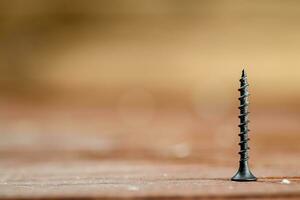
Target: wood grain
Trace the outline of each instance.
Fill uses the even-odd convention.
[[[76,161],[68,162],[62,161],[58,162],[26,163],[21,166],[9,165],[1,167],[1,180],[0,185],[2,198],[80,198],[87,199],[91,198],[102,199],[108,198],[115,199],[123,199],[133,198],[137,199],[166,198],[176,199],[203,198],[223,198],[227,199],[246,198],[281,198],[300,197],[300,173],[298,168],[280,169],[272,169],[270,173],[270,168],[254,168],[255,173],[259,178],[258,182],[245,183],[231,182],[228,178],[234,173],[235,169],[227,167],[215,167],[206,165],[163,163],[127,161]],[[288,178],[291,182],[289,185],[281,184],[282,177]]]
[[[0,199],[149,199],[275,199],[296,199],[300,198],[299,124],[299,117],[296,112],[268,114],[256,111],[252,121],[251,143],[250,162],[252,171],[258,178],[258,182],[246,183],[236,183],[229,180],[236,171],[238,166],[238,136],[237,120],[233,113],[225,116],[214,116],[204,119],[182,111],[162,111],[148,124],[138,120],[136,125],[129,124],[118,120],[116,113],[105,110],[97,110],[87,112],[77,111],[70,115],[71,111],[66,109],[56,113],[46,109],[39,111],[28,110],[18,111],[13,115],[2,112],[1,122],[0,163]],[[281,184],[283,178],[289,179],[290,184]],[[139,117],[144,118],[141,112]],[[216,120],[219,125],[215,125]]]

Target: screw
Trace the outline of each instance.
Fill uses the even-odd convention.
[[[240,139],[240,150],[239,155],[240,153],[239,169],[237,173],[230,179],[233,181],[256,181],[257,179],[251,172],[248,165],[248,152],[250,148],[248,146],[248,141],[250,140],[248,136],[248,132],[250,131],[248,128],[248,123],[250,122],[248,119],[249,112],[248,111],[248,107],[249,103],[248,99],[249,95],[248,89],[249,85],[247,80],[247,76],[245,70],[244,71],[243,69],[242,74],[240,81],[240,89],[239,87],[240,95],[240,108],[239,106],[240,112],[240,116],[239,114],[240,122],[240,135],[239,133]]]

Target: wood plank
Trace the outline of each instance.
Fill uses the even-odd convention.
[[[71,199],[75,198],[84,199],[237,199],[241,198],[256,199],[300,199],[300,174],[299,117],[296,113],[286,113],[282,115],[271,115],[266,112],[256,114],[253,118],[254,122],[252,126],[255,131],[251,132],[251,143],[250,162],[253,173],[259,178],[257,182],[249,183],[236,183],[229,180],[237,170],[238,154],[236,116],[232,114],[220,117],[213,116],[209,119],[199,119],[178,111],[174,112],[163,112],[148,125],[136,125],[121,123],[115,115],[102,110],[97,110],[93,113],[83,114],[74,114],[72,118],[66,116],[67,110],[52,115],[46,110],[32,114],[31,110],[17,113],[9,118],[9,111],[1,113],[0,169],[0,199]],[[285,178],[289,180],[290,184],[280,183]]]
[[[257,182],[241,183],[228,180],[236,170],[234,168],[224,167],[216,167],[204,165],[192,164],[185,164],[132,161],[108,161],[75,161],[46,162],[24,163],[22,166],[15,163],[1,163],[0,195],[1,199],[11,198],[18,199],[24,199],[37,198],[41,199],[60,198],[80,198],[87,199],[91,198],[100,199],[126,199],[130,198],[139,199],[149,199],[153,198],[162,199],[168,198],[175,199],[210,198],[222,198],[226,199],[247,198],[300,198],[300,172],[297,167],[291,167],[283,169],[277,168],[273,168],[271,172],[269,168],[254,168],[253,170],[259,179]],[[284,177],[290,180],[291,184],[282,184],[281,182]]]

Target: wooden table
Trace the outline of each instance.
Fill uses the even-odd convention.
[[[238,157],[238,137],[237,118],[232,114],[200,118],[192,113],[177,111],[163,111],[149,122],[137,120],[133,124],[123,119],[110,110],[77,111],[73,112],[67,110],[52,112],[46,109],[33,112],[29,109],[13,112],[3,111],[0,117],[1,121],[0,164],[0,199],[103,199],[237,199],[241,198],[256,199],[300,199],[300,140],[299,114],[290,112],[284,113],[257,112],[252,116],[251,155],[250,162],[253,173],[258,177],[258,181],[246,183],[230,182],[230,177],[237,171]],[[282,179],[287,179],[291,182],[287,184],[282,183]]]

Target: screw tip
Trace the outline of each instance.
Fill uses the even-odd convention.
[[[243,69],[242,72],[242,77],[248,76],[247,75],[245,69]]]

